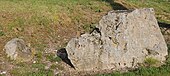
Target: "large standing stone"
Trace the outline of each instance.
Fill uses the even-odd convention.
[[[165,57],[168,53],[167,52],[167,47],[164,39],[161,33],[156,19],[154,15],[154,11],[151,7],[150,9],[137,9],[132,11],[128,10],[124,10],[112,11],[110,12],[105,16],[101,19],[97,27],[100,30],[96,30],[89,34],[84,34],[80,36],[82,37],[71,39],[66,47],[68,54],[69,59],[70,59],[75,67],[78,71],[90,71],[107,70],[124,68],[128,67],[129,68],[134,68],[132,67],[137,66],[138,63],[143,63],[145,58],[150,57],[152,57],[162,62],[166,60]]]
[[[9,58],[13,60],[24,61],[29,61],[31,58],[32,54],[31,50],[26,44],[24,41],[24,40],[17,38],[15,38],[13,39],[8,42],[7,43],[5,46],[4,50],[6,51],[7,57],[11,57]]]

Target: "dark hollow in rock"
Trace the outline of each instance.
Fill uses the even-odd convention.
[[[63,62],[64,62],[70,66],[75,69],[74,65],[73,65],[68,57],[68,56],[67,52],[65,48],[62,48],[57,51],[57,56],[61,58]]]
[[[99,29],[100,28],[95,28],[97,27],[93,28],[93,29],[90,33],[90,34],[94,32],[95,31],[101,35],[101,33]]]

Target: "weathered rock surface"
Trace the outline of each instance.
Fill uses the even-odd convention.
[[[24,41],[24,40],[17,38],[15,38],[13,39],[8,42],[7,43],[4,48],[5,52],[6,50],[7,57],[10,57],[10,59],[20,61],[29,61],[31,58],[32,53],[30,48],[28,47]]]
[[[132,11],[128,10],[110,11],[107,15],[102,18],[97,26],[98,30],[93,31],[91,34],[84,34],[80,36],[82,37],[71,39],[66,47],[67,52],[69,58],[75,67],[77,71],[89,71],[108,70],[114,70],[124,68],[132,68],[138,65],[138,63],[143,63],[145,58],[150,57],[152,57],[162,62],[166,60],[165,57],[168,53],[167,52],[167,47],[164,39],[162,35],[156,19],[154,15],[154,10],[151,8],[147,9],[137,9]]]

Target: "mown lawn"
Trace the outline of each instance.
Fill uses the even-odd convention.
[[[28,42],[32,44],[32,46],[36,48],[37,49],[41,46],[40,50],[42,48],[49,45],[46,44],[56,44],[56,46],[60,46],[63,45],[71,38],[76,34],[77,28],[78,27],[82,30],[84,25],[85,26],[89,26],[89,25],[97,22],[100,18],[105,13],[109,10],[111,10],[111,8],[108,3],[94,0],[0,0],[0,31],[0,35],[1,44],[3,44],[8,40],[15,37],[19,37],[24,39]],[[1,46],[0,49],[2,49]]]
[[[140,8],[154,8],[154,11],[155,9],[157,19],[162,22],[170,23],[170,1],[168,0],[142,0],[144,1],[140,0],[125,0],[125,4],[126,3],[129,5],[131,5],[131,7]]]
[[[0,70],[5,70],[9,73],[8,75],[18,76],[22,76],[26,75],[31,76],[54,76],[54,70],[63,70],[63,67],[55,63],[56,62],[60,63],[61,60],[55,56],[55,54],[50,52],[45,54],[45,51],[51,51],[50,49],[55,50],[53,49],[58,49],[66,46],[66,44],[71,38],[76,37],[76,32],[78,31],[85,32],[89,32],[90,26],[98,22],[104,14],[105,15],[108,11],[115,9],[133,8],[137,8],[150,7],[155,8],[156,14],[157,19],[162,22],[170,23],[170,2],[166,0],[146,0],[142,3],[141,0],[114,0],[119,3],[114,3],[113,0],[0,0],[0,63],[5,63],[4,65],[0,65]],[[27,63],[18,63],[11,61],[7,59],[3,50],[5,43],[11,39],[16,37],[24,39],[35,51],[35,57],[33,61],[37,61],[33,65],[31,62]],[[110,74],[103,74],[98,76],[137,76],[135,75],[142,76],[169,76],[170,70],[170,61],[168,58],[167,64],[162,66],[158,68],[154,67],[143,67],[137,70],[124,73],[117,72]],[[44,68],[49,65],[45,62],[47,61],[52,64],[49,69]],[[13,69],[9,67],[14,66]]]
[[[79,31],[83,31],[88,32],[90,27],[89,26],[98,22],[103,15],[107,13],[107,11],[112,10],[112,8],[109,3],[106,2],[101,0],[102,1],[94,0],[0,0],[0,65],[0,71],[4,71],[7,72],[7,75],[18,76],[48,76],[52,76],[54,75],[54,71],[57,72],[60,70],[63,70],[63,66],[59,64],[61,60],[60,59],[56,57],[55,53],[53,51],[62,47],[65,47],[67,42],[71,39],[71,38],[76,37],[76,32]],[[13,61],[12,61],[7,58],[3,50],[5,43],[15,37],[24,39],[28,45],[31,45],[31,48],[34,49],[35,53],[34,59],[32,61],[24,63],[20,63]],[[35,62],[37,63],[32,63]]]

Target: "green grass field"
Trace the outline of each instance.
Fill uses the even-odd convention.
[[[156,12],[156,16],[159,21],[163,22],[170,23],[170,13],[169,15],[170,11],[170,1],[168,0],[143,0],[143,3],[142,0],[127,0],[124,2],[126,2],[134,7],[139,8],[149,7],[150,8],[154,8]]]
[[[53,76],[55,68],[58,70],[63,70],[63,67],[55,63],[56,61],[60,63],[61,59],[57,58],[54,54],[50,52],[46,54],[45,51],[46,49],[48,52],[48,48],[58,49],[66,46],[66,44],[71,38],[76,37],[76,32],[78,31],[89,32],[90,26],[98,22],[101,18],[104,15],[110,10],[126,8],[130,9],[147,7],[155,9],[158,21],[163,22],[169,24],[170,22],[170,2],[167,0],[146,0],[142,3],[141,0],[115,0],[116,3],[113,2],[113,0],[0,0],[0,63],[4,62],[6,65],[0,65],[0,70],[7,70],[8,75],[17,76],[21,76],[25,75],[32,76]],[[24,39],[35,51],[35,56],[34,60],[38,63],[33,64],[31,63],[17,63],[6,58],[3,48],[7,41],[11,39],[16,37]],[[167,64],[157,68],[155,67],[142,67],[134,71],[126,72],[128,73],[123,73],[117,72],[109,74],[101,74],[97,76],[156,76],[170,76],[170,59],[167,59]],[[48,69],[44,68],[49,65],[48,63],[52,64]],[[14,66],[13,69],[9,67]]]

